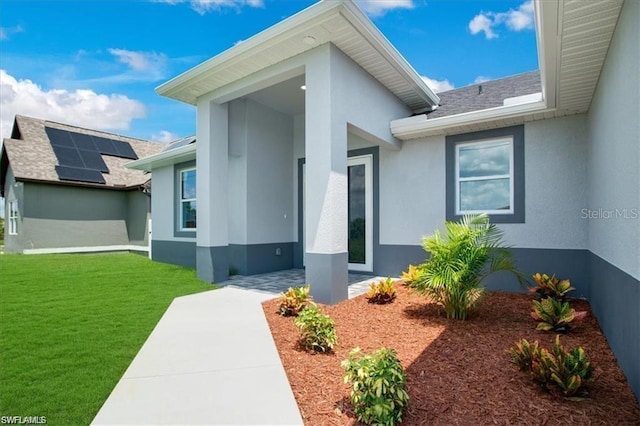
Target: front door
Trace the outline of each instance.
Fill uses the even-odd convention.
[[[371,272],[373,268],[373,203],[372,186],[373,182],[372,173],[372,154],[348,158],[348,184],[348,254],[349,270]],[[304,189],[305,169],[303,164],[303,177],[302,181],[303,187],[303,222],[305,209],[305,193]],[[303,228],[303,250],[305,250],[305,225]]]

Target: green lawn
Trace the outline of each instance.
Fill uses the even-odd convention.
[[[134,254],[67,255],[5,255],[0,255],[0,416],[46,416],[48,424],[76,425],[89,424],[173,299],[178,296],[211,290],[212,286],[197,280],[193,270],[154,262]]]

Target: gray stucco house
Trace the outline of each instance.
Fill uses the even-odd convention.
[[[419,239],[466,212],[487,212],[502,228],[524,273],[544,272],[568,278],[590,303],[637,396],[640,392],[640,65],[640,2],[631,0],[573,1],[534,1],[540,70],[436,95],[366,16],[350,0],[322,1],[216,56],[157,88],[159,94],[197,106],[197,143],[135,161],[129,166],[154,173],[152,250],[156,260],[194,266],[201,280],[225,282],[230,266],[245,275],[303,266],[316,300],[332,304],[347,298],[347,270],[395,276],[409,264],[425,259]],[[517,283],[499,276],[490,287],[519,291]]]
[[[106,251],[148,251],[148,224],[150,216],[149,188],[151,175],[143,172],[126,168],[124,164],[138,158],[153,155],[164,148],[160,145],[136,139],[23,116],[17,114],[10,138],[4,139],[0,152],[0,188],[5,201],[5,251],[24,254]]]

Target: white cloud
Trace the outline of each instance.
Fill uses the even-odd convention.
[[[532,0],[529,0],[522,4],[521,4],[517,10],[512,9],[506,12],[506,23],[509,28],[514,31],[519,31],[527,29],[534,29],[534,8]]]
[[[516,9],[511,9],[506,12],[482,12],[474,17],[468,25],[470,32],[475,35],[483,31],[487,39],[497,38],[498,34],[495,30],[497,27],[504,24],[510,31],[520,31],[534,29],[534,8],[532,0],[527,0]]]
[[[494,21],[490,16],[483,14],[478,14],[469,22],[468,26],[470,31],[474,35],[480,32],[484,32],[487,39],[491,39],[499,36],[493,31],[493,26],[497,24]]]
[[[447,80],[448,79],[440,80],[432,79],[426,76],[420,76],[430,89],[437,93],[443,92],[454,89],[454,85]]]
[[[107,50],[121,62],[129,66],[133,71],[147,71],[165,67],[167,62],[167,58],[164,54],[153,52],[132,51],[124,49],[111,48]]]
[[[394,9],[413,9],[415,6],[413,0],[356,0],[356,2],[365,13],[371,16],[375,17],[384,15],[388,11]]]
[[[192,8],[198,13],[202,15],[211,11],[217,11],[226,8],[238,9],[245,6],[257,8],[264,7],[264,0],[153,0],[156,2],[161,3],[165,3],[173,5],[181,3],[189,3]]]
[[[45,90],[30,80],[17,79],[9,74],[4,70],[0,69],[0,91],[2,95],[0,99],[0,137],[4,138],[10,136],[15,114],[19,114],[91,128],[105,130],[128,130],[133,119],[145,117],[145,109],[144,104],[120,94],[99,94],[91,90],[85,89],[70,91],[63,89],[57,89]]]
[[[151,141],[163,143],[166,143],[174,141],[180,138],[179,137],[179,136],[169,131],[163,130],[162,130],[158,133],[154,133],[151,137]]]
[[[492,80],[492,78],[484,76],[477,76],[474,81],[473,84],[477,84],[484,83],[484,82]]]
[[[10,35],[23,32],[24,30],[19,24],[18,26],[12,27],[0,27],[0,40],[8,40],[10,37]]]

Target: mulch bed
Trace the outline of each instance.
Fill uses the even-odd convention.
[[[595,366],[595,380],[588,385],[589,396],[583,401],[571,401],[544,392],[512,364],[507,351],[520,339],[536,340],[550,350],[555,334],[535,330],[535,323],[529,315],[531,308],[531,295],[491,292],[467,321],[447,320],[443,309],[399,284],[397,300],[387,305],[373,305],[363,296],[332,306],[322,306],[323,311],[335,319],[338,344],[333,354],[315,354],[306,352],[297,345],[299,335],[291,317],[277,315],[278,299],[265,302],[263,308],[303,419],[307,425],[353,425],[357,423],[349,402],[349,385],[343,383],[344,372],[339,365],[352,348],[359,346],[364,352],[371,352],[385,346],[395,349],[407,374],[407,389],[410,399],[409,405],[405,411],[403,425],[433,425],[541,424],[546,425],[590,424],[640,425],[640,407],[613,355],[587,302],[583,300],[571,301],[574,309],[589,311],[588,317],[560,339],[567,349],[578,345],[583,346]]]

